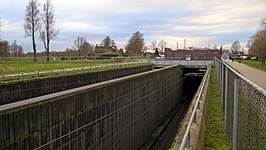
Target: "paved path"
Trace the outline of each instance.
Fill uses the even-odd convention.
[[[229,61],[224,61],[237,71],[248,79],[255,83],[256,84],[264,89],[266,89],[266,72],[253,68],[241,63],[234,61],[235,62]]]

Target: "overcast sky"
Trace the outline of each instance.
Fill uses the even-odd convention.
[[[209,42],[211,47],[215,45],[219,46],[224,44],[228,49],[234,41],[238,40],[244,46],[249,37],[257,31],[260,19],[266,15],[266,0],[173,0],[51,0],[54,7],[54,13],[56,22],[56,26],[60,31],[56,39],[51,42],[51,50],[62,50],[73,47],[73,40],[78,36],[85,36],[89,43],[98,44],[108,35],[116,42],[119,48],[124,48],[127,42],[134,32],[139,31],[144,34],[145,43],[148,48],[152,40],[163,40],[167,42],[167,46],[176,50],[177,41],[179,44],[179,48],[183,47],[184,38],[187,42],[187,46],[202,47],[207,47]],[[0,18],[1,22],[0,33],[1,40],[7,40],[11,43],[15,40],[24,47],[25,52],[31,51],[31,39],[25,37],[25,33],[23,27],[25,10],[28,0],[2,0],[0,7]],[[43,48],[42,43],[38,40],[37,50],[42,52]],[[43,4],[44,0],[38,0]]]

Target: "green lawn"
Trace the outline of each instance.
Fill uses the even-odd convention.
[[[39,78],[44,77],[48,77],[64,75],[71,74],[79,73],[96,72],[100,71],[116,69],[125,68],[133,67],[137,66],[141,66],[150,65],[146,63],[140,63],[142,64],[136,63],[132,64],[123,64],[123,66],[122,66],[118,64],[107,67],[100,67],[83,70],[76,70],[72,71],[58,72],[47,73],[37,74],[29,75],[25,75],[18,77],[19,76],[8,77],[4,77],[4,79],[1,75],[0,79],[0,82],[7,81],[26,79]]]
[[[228,145],[226,135],[224,131],[224,122],[223,113],[220,102],[220,96],[216,78],[216,74],[215,69],[214,67],[211,72],[209,92],[208,93],[208,99],[206,117],[204,139],[204,143],[202,147],[202,149],[207,150],[228,150],[230,149]]]
[[[261,61],[251,60],[241,60],[241,63],[245,64],[251,67],[264,71],[266,71],[266,65],[261,65]]]
[[[45,58],[37,58],[37,62],[33,62],[33,58],[26,57],[25,57],[18,58],[0,58],[0,74],[14,73],[18,72],[18,67],[20,72],[28,72],[44,70],[49,70],[67,68],[72,68],[86,66],[92,66],[96,65],[110,63],[114,63],[112,64],[118,63],[111,59],[105,60],[61,60],[60,58],[56,58],[55,60],[52,59],[48,62],[45,61]]]
[[[18,65],[19,67],[19,72],[31,72],[45,70],[49,70],[67,68],[71,68],[87,66],[93,66],[103,64],[111,64],[111,66],[107,67],[100,67],[81,70],[68,71],[54,72],[38,74],[28,75],[24,75],[19,77],[15,76],[11,77],[6,77],[0,76],[0,82],[2,81],[6,81],[35,78],[44,77],[54,76],[59,75],[63,75],[76,73],[85,72],[92,72],[106,70],[129,67],[145,65],[147,65],[147,63],[141,63],[143,64],[138,63],[130,64],[123,64],[123,66],[121,66],[121,62],[117,62],[116,60],[112,59],[107,59],[103,60],[101,59],[79,60],[61,60],[60,58],[54,59],[52,59],[48,62],[45,61],[45,58],[39,58],[38,57],[37,62],[33,62],[33,58],[31,58],[23,57],[18,59],[16,58],[0,58],[0,74],[18,73]],[[123,60],[123,62],[131,62],[135,60],[133,60]]]

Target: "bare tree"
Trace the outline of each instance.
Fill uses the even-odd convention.
[[[113,41],[115,40],[111,40],[110,45],[111,46],[115,46],[116,47],[117,46],[115,42]]]
[[[67,48],[64,52],[63,50],[63,54],[65,57],[74,56],[78,56],[79,55],[77,51],[71,48]]]
[[[105,36],[107,37],[102,41],[102,46],[103,44],[105,48],[107,48],[111,46],[111,41],[112,41],[110,37],[109,36]]]
[[[235,41],[232,45],[231,47],[231,51],[234,53],[237,53],[241,50],[241,46],[239,41]]]
[[[161,49],[160,50],[161,53],[164,52],[164,48],[165,48],[167,44],[168,43],[163,40],[161,40],[158,44],[158,45]]]
[[[138,31],[134,33],[133,34],[133,35],[130,40],[129,40],[127,45],[126,48],[127,51],[125,52],[129,55],[140,55],[141,53],[141,49],[142,51],[145,45],[144,38],[143,36],[145,35]]]
[[[9,57],[10,55],[10,46],[8,41],[4,40],[2,41],[0,41],[0,57]]]
[[[86,38],[81,36],[78,36],[76,40],[74,40],[74,44],[79,53],[79,56],[81,56],[81,48],[86,42]]]
[[[50,44],[51,40],[55,38],[57,35],[59,31],[58,28],[56,31],[55,26],[55,22],[54,18],[53,5],[51,4],[51,0],[46,0],[45,4],[43,6],[43,10],[42,17],[43,25],[41,29],[40,30],[40,37],[44,45],[44,46],[46,53],[47,61],[49,61],[49,56]]]
[[[156,46],[157,42],[155,40],[151,42],[152,49],[155,50],[156,48]]]
[[[266,14],[265,17],[261,19],[260,26],[260,30],[266,30]]]
[[[160,55],[158,49],[159,48],[155,48],[155,54],[154,52],[155,57],[160,57]]]
[[[102,44],[106,50],[109,50],[111,48],[115,50],[116,50],[116,42],[115,44],[114,40],[112,40],[109,36],[105,36],[107,37],[102,41],[101,45]]]
[[[20,57],[24,55],[23,48],[22,46],[17,44],[16,40],[14,40],[12,44],[10,46],[11,53],[11,57]]]
[[[18,47],[16,40],[14,40],[10,47],[11,53],[11,57],[14,57],[16,55]]]
[[[124,51],[121,47],[117,52],[120,56],[123,56],[124,55]]]
[[[252,55],[256,55],[260,58],[262,59],[262,64],[265,65],[266,55],[266,28],[265,30],[261,30],[257,31],[257,33],[253,36],[251,44],[250,51]]]
[[[34,62],[36,62],[36,44],[35,39],[36,33],[40,28],[40,16],[39,18],[40,12],[38,8],[40,5],[40,3],[36,0],[29,0],[29,2],[27,6],[26,5],[25,18],[24,29],[27,37],[31,37],[32,39],[32,46],[34,54]]]
[[[81,47],[80,49],[81,53],[80,51],[81,55],[82,56],[88,56],[93,55],[93,45],[88,42],[85,42]]]
[[[247,42],[246,47],[248,50],[248,55],[250,55],[250,50],[252,41],[252,37],[251,36]]]

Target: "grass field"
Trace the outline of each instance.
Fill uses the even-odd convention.
[[[261,61],[251,60],[241,60],[241,63],[245,64],[251,67],[264,71],[266,71],[266,65],[261,65]]]
[[[119,63],[114,60],[110,59],[106,60],[61,60],[60,58],[52,59],[48,62],[45,61],[45,58],[39,58],[38,57],[37,62],[33,62],[33,58],[26,57],[22,57],[20,58],[0,58],[0,74],[17,73],[19,67],[19,72],[28,72],[45,70],[49,70],[67,68],[72,68],[86,66],[92,66],[101,64],[114,63]]]
[[[18,59],[16,58],[0,58],[0,82],[7,81],[25,79],[44,77],[77,73],[82,72],[92,72],[97,71],[114,69],[123,67],[130,67],[134,66],[147,65],[147,63],[138,64],[123,64],[123,66],[121,66],[121,62],[117,61],[113,59],[94,59],[72,60],[61,60],[60,58],[52,59],[48,62],[45,61],[45,58],[39,58],[38,57],[37,62],[33,62],[33,58],[26,57],[22,57]],[[50,72],[38,74],[25,75],[24,73],[31,72],[39,71],[48,70],[71,68],[77,68],[90,66],[105,65],[103,64],[107,64],[112,66],[99,67],[86,69],[79,69],[71,71]],[[22,73],[24,74],[21,76],[6,76],[5,74],[19,73],[17,72]],[[135,61],[137,60],[123,60],[123,62],[130,62]]]
[[[207,150],[228,150],[230,149],[228,145],[226,135],[224,131],[224,124],[223,113],[220,102],[220,96],[216,78],[216,73],[214,67],[211,72],[210,85],[210,89],[208,93],[208,100],[207,107],[205,128],[204,139],[204,143],[202,147],[202,149]]]

